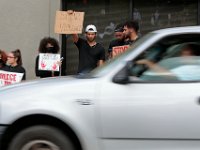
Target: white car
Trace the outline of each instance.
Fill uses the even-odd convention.
[[[140,39],[123,54],[88,74],[83,76],[72,76],[35,80],[0,88],[0,124],[1,150],[104,150],[189,150],[200,149],[200,69],[198,70],[200,63],[200,58],[198,50],[200,39],[200,26],[171,28],[151,32]],[[179,55],[181,48],[188,44],[196,51],[193,56],[187,56],[183,57]]]

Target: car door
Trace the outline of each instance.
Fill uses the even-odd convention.
[[[174,143],[179,148],[184,148],[183,144],[187,142],[192,148],[196,144],[200,147],[200,142],[198,141],[200,138],[200,107],[199,103],[200,91],[199,93],[200,83],[155,83],[154,84],[148,83],[130,83],[123,85],[112,83],[105,84],[101,87],[103,95],[101,97],[99,102],[100,108],[100,112],[101,138],[105,145],[107,146],[106,149],[132,149],[136,148],[155,149],[159,149],[160,145],[163,148],[172,147]]]
[[[152,73],[152,70],[148,70],[138,77],[134,77],[134,79],[130,79],[127,83],[122,84],[111,82],[107,82],[101,86],[101,92],[99,102],[99,109],[100,115],[99,123],[101,127],[100,134],[101,139],[106,149],[113,150],[121,149],[125,150],[140,149],[184,149],[199,149],[200,145],[200,102],[199,104],[200,96],[200,78],[191,79],[186,81],[185,80],[176,78],[176,80],[171,78],[170,74],[163,76],[163,73],[157,72]],[[179,63],[172,63],[173,68],[178,67]],[[151,78],[146,76],[151,73]],[[189,72],[195,70],[186,70]],[[152,77],[156,77],[154,81]],[[157,64],[163,64],[162,62]]]

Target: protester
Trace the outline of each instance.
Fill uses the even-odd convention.
[[[127,40],[126,44],[131,45],[139,38],[138,33],[139,29],[139,25],[137,21],[127,21],[124,25],[124,31],[123,33],[125,34],[125,38],[128,38],[128,42]]]
[[[22,80],[25,80],[26,78],[26,72],[23,66],[22,65],[22,60],[21,51],[19,49],[15,49],[17,50],[11,51],[12,52],[8,53],[7,58],[7,65],[6,63],[5,67],[2,68],[2,70],[12,72],[19,73],[23,73],[23,77]]]
[[[125,41],[125,36],[123,32],[123,24],[118,24],[115,28],[114,33],[115,39],[110,42],[108,50],[108,58],[111,59],[112,57],[112,51],[113,47],[120,46],[122,46],[126,44]]]
[[[7,59],[7,57],[6,53],[2,50],[0,50],[0,70],[5,67]]]
[[[60,47],[58,41],[55,39],[50,37],[47,37],[43,38],[40,42],[38,51],[40,52],[38,53],[45,53],[58,54],[58,53],[60,49]],[[36,76],[42,78],[51,77],[58,76],[60,75],[59,71],[53,71],[39,70],[39,54],[36,58],[35,65],[35,72]]]
[[[79,51],[79,59],[78,74],[86,73],[89,72],[98,66],[103,64],[105,60],[105,50],[101,44],[96,42],[97,30],[95,26],[93,25],[88,25],[85,30],[85,32],[86,40],[79,37],[78,34],[73,34],[73,40]]]

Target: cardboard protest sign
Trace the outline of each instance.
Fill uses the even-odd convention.
[[[17,73],[13,72],[3,71],[0,70],[0,87],[3,86],[16,83],[21,82],[22,79],[24,74],[22,73]]]
[[[126,45],[122,46],[117,46],[112,48],[112,57],[117,57],[115,56],[119,55],[124,52],[129,48],[129,45]]]
[[[75,12],[71,13],[71,14],[66,11],[58,11],[56,12],[55,29],[55,33],[62,34],[75,34],[82,33],[84,17],[84,12]]]
[[[38,63],[39,67],[38,66],[39,70],[44,70],[55,71],[59,71],[59,67],[60,68],[58,63],[60,60],[60,54],[56,54],[44,53],[40,53],[39,56],[39,65]]]

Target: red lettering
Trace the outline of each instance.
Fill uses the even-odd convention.
[[[0,79],[5,79],[5,74],[1,73],[0,74]]]
[[[10,85],[11,83],[12,82],[6,81],[4,81],[4,85]]]
[[[112,54],[113,58],[114,57],[126,51],[129,47],[129,45],[125,45],[123,46],[119,46],[113,47]]]
[[[2,79],[8,81],[16,81],[16,74],[12,74],[0,73],[0,79]]]
[[[16,82],[16,74],[11,75],[13,76],[13,80],[11,80]]]

